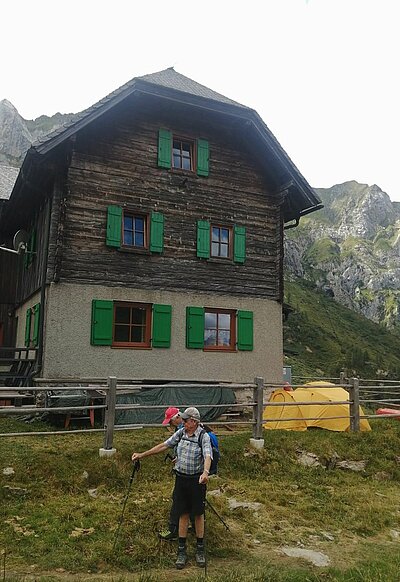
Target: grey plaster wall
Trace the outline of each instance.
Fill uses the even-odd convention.
[[[148,379],[215,380],[250,382],[257,376],[263,376],[267,382],[282,382],[282,322],[281,307],[278,303],[264,299],[226,297],[204,294],[181,293],[58,283],[51,285],[48,291],[47,318],[45,327],[44,376],[49,378],[74,377],[106,377],[110,375],[127,378]],[[91,346],[90,341],[92,299],[120,300],[168,304],[172,305],[172,336],[170,349],[120,349],[107,346]],[[250,310],[254,311],[254,350],[246,352],[224,353],[185,348],[186,305]]]

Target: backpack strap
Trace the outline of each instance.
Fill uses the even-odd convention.
[[[199,436],[198,440],[198,444],[202,450],[202,446],[203,436],[207,431],[203,428],[202,429]]]

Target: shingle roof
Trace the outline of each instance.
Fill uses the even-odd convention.
[[[236,106],[246,109],[249,108],[216,92],[177,72],[172,67],[162,71],[136,78],[139,80],[165,87],[193,95]]]

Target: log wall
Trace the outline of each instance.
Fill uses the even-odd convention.
[[[243,132],[233,123],[224,123],[211,112],[200,112],[178,104],[167,104],[147,97],[146,101],[131,98],[79,133],[73,147],[66,187],[67,193],[59,216],[58,231],[63,233],[62,248],[52,265],[59,281],[157,289],[201,291],[232,295],[245,295],[282,300],[282,228],[280,202],[269,190],[266,178],[241,138]],[[110,248],[105,245],[107,207],[112,204],[144,212],[159,211],[165,216],[164,251],[161,255],[147,255]],[[199,177],[193,173],[162,169],[157,166],[158,131],[161,127],[170,129],[175,134],[194,139],[200,137],[209,141],[210,153],[209,177]],[[198,219],[205,219],[217,224],[245,226],[247,251],[245,264],[237,264],[228,261],[199,259],[196,255],[196,225]]]

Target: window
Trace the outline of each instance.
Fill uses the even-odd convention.
[[[171,329],[172,309],[170,305],[129,302],[115,302],[111,300],[101,300],[93,299],[92,304],[91,345],[97,345],[133,348],[169,348],[171,341]]]
[[[146,347],[150,347],[151,321],[151,304],[121,303],[114,303],[114,310],[113,335],[113,345],[118,346]]]
[[[185,140],[178,138],[173,138],[173,148],[172,167],[176,169],[180,169],[192,171],[194,166],[193,153],[193,142]]]
[[[134,250],[139,251],[148,251],[151,253],[162,253],[164,246],[164,215],[159,212],[152,212],[149,214],[142,213],[116,206],[109,206],[107,209],[107,220],[106,245],[110,247]]]
[[[144,215],[135,214],[123,211],[123,232],[122,245],[127,246],[146,249],[148,246],[148,236],[147,232],[148,222],[148,217]]]
[[[228,259],[232,260],[236,263],[244,263],[246,258],[246,228],[238,225],[228,226],[212,224],[206,220],[197,220],[197,256],[201,258],[210,259],[208,258]]]
[[[234,350],[236,341],[235,339],[236,317],[236,312],[205,308],[204,317],[204,349]]]
[[[165,129],[160,129],[158,137],[158,166],[167,169],[175,169],[196,172],[198,176],[209,176],[209,144],[207,140],[198,138],[194,139],[183,138],[177,135],[173,135],[172,131]]]
[[[211,257],[224,258],[230,258],[231,254],[231,228],[211,225]]]
[[[193,349],[202,349],[206,351],[248,351],[253,350],[253,312],[243,310],[208,308],[192,306],[186,308],[186,347]]]

